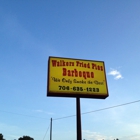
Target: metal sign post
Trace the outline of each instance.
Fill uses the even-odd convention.
[[[81,126],[81,117],[80,104],[80,98],[78,97],[76,97],[76,110],[77,124],[77,140],[82,140]]]

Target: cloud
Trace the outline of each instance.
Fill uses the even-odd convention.
[[[101,133],[88,130],[82,130],[83,134],[83,139],[88,140],[112,140],[116,139],[116,136],[110,136],[112,135],[109,136],[101,134]],[[125,139],[130,140],[140,140],[140,135],[138,132],[137,134],[135,133],[134,135],[124,136],[119,137],[118,135],[118,138],[122,140],[127,140]]]
[[[121,137],[121,140],[127,140],[125,139],[130,140],[140,140],[140,134],[136,134],[134,135]]]
[[[111,140],[114,138],[111,136],[103,136],[105,135],[98,133],[100,132],[93,132],[89,130],[83,130],[83,138],[86,140],[86,139],[91,140],[101,140],[104,139]]]
[[[46,112],[45,111],[38,109],[36,110],[32,110],[35,112],[42,113]]]
[[[39,109],[35,110],[32,111],[39,113],[44,113],[50,115],[54,115],[54,113],[53,112],[49,112]]]
[[[114,76],[115,81],[116,80],[124,78],[123,77],[119,71],[114,69],[110,69],[110,72],[107,74],[110,75]]]

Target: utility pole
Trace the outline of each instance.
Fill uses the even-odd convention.
[[[50,126],[50,140],[52,140],[52,119],[51,117]]]

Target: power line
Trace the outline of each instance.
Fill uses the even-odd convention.
[[[82,115],[94,112],[103,111],[101,110],[106,110],[119,107],[122,106],[123,106],[136,103],[139,102],[140,102],[140,100],[138,100],[136,101],[130,102],[118,105],[117,105],[110,107],[105,108],[96,110],[83,113],[82,114]]]
[[[87,114],[101,111],[110,109],[115,108],[122,106],[125,106],[130,104],[134,104],[135,103],[140,102],[140,100],[135,100],[137,101],[133,101],[131,102],[125,103],[118,105],[113,106],[100,109],[87,112],[84,112],[80,114],[83,115]],[[27,117],[31,117],[41,119],[45,119],[50,120],[48,118],[42,117],[38,117],[29,115],[23,114],[12,112],[0,110],[0,112],[8,113],[18,115]],[[58,118],[52,119],[55,120],[64,119],[76,116],[77,115],[69,115],[71,116],[66,116]]]
[[[50,126],[48,126],[48,128],[43,138],[43,140],[44,140],[48,131]]]
[[[18,115],[27,117],[31,117],[41,119],[48,119],[48,120],[50,119],[43,117],[45,118],[41,117],[34,116],[23,114],[12,112],[0,110],[0,112],[8,113]]]
[[[68,118],[76,116],[77,115],[69,115],[71,116],[66,116],[54,119],[53,120],[65,119]]]
[[[127,106],[125,105],[133,104],[139,102],[140,102],[140,100],[136,100],[138,101],[134,101],[122,104],[113,106],[100,109],[87,112],[81,113],[81,115],[83,115],[87,114],[101,111],[110,109],[115,108],[122,106]],[[62,117],[54,119],[52,120],[55,120],[64,119],[76,116],[77,115],[72,115],[68,116]]]
[[[81,113],[81,115],[83,115],[87,114],[101,111],[110,109],[119,107],[128,105],[140,102],[140,100],[138,100],[130,102],[117,105],[113,106],[100,109],[87,112]],[[53,119],[54,120],[64,119],[76,116],[77,115],[69,115],[71,116],[67,116],[59,118]],[[48,131],[48,130],[47,129],[47,131]],[[43,138],[43,140],[44,140],[44,139]]]

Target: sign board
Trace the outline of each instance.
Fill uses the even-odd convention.
[[[94,98],[104,99],[109,96],[108,93],[107,83],[106,78],[104,62],[102,61],[83,60],[79,59],[75,59],[58,57],[49,57],[48,64],[48,83],[47,96],[69,97],[75,97]]]

